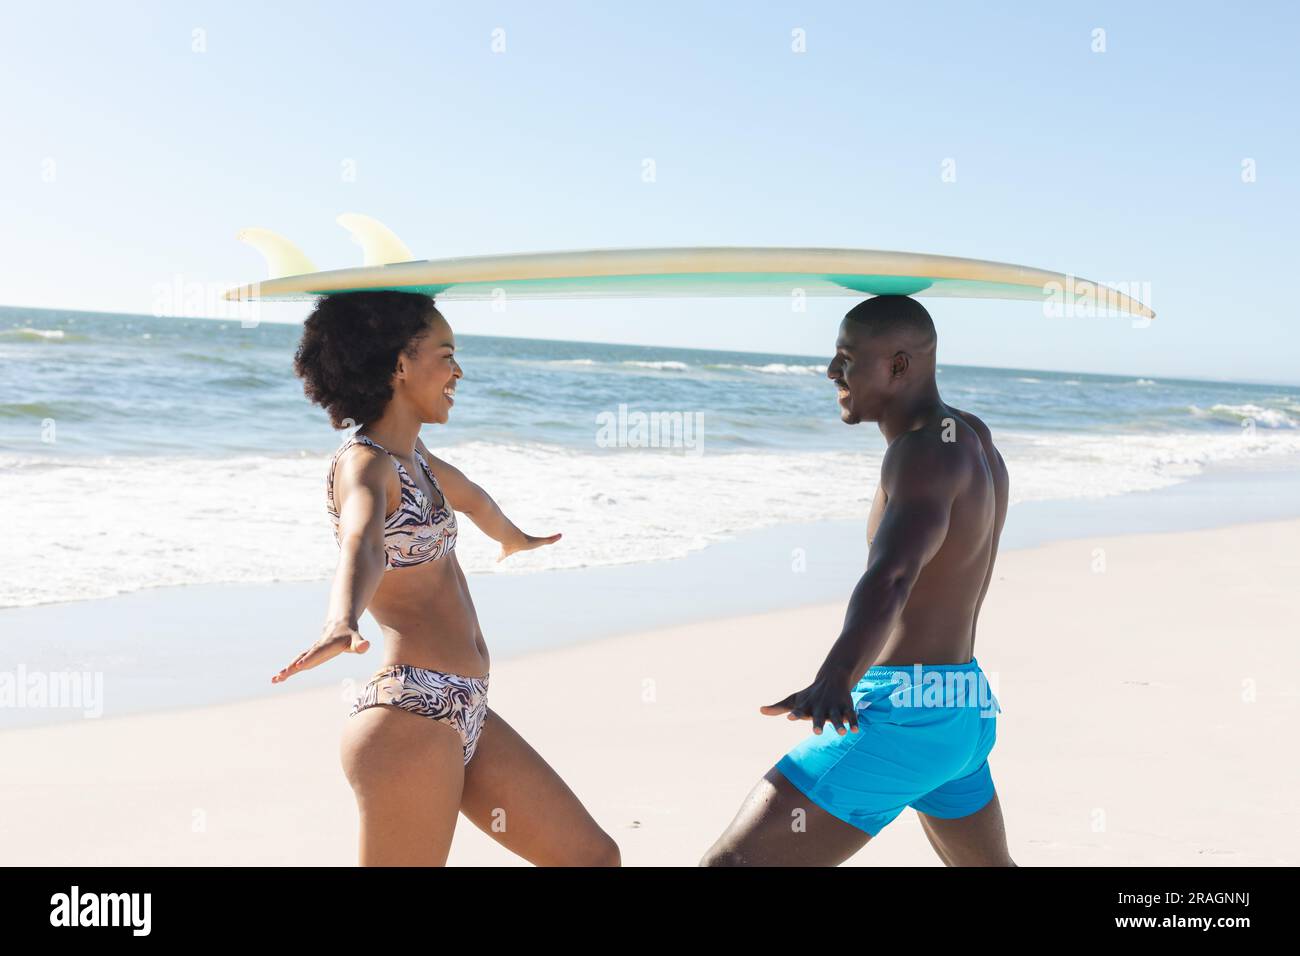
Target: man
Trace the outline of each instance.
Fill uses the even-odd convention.
[[[841,418],[847,424],[876,421],[888,444],[868,522],[869,563],[850,600],[842,630],[810,686],[760,710],[764,714],[811,721],[813,733],[778,762],[750,793],[733,822],[706,855],[701,865],[837,865],[855,853],[907,806],[915,807],[929,841],[946,865],[1013,865],[987,759],[994,742],[997,705],[973,656],[977,618],[990,581],[1008,498],[1008,474],[987,427],[977,418],[943,403],[936,384],[936,331],[927,311],[906,296],[877,296],[856,306],[843,318],[828,376],[838,387]]]

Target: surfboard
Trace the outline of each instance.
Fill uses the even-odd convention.
[[[560,298],[771,296],[860,296],[889,294],[1045,301],[1154,318],[1153,310],[1122,291],[1068,274],[1000,262],[907,252],[834,248],[755,247],[682,247],[583,250],[383,262],[384,256],[410,254],[404,245],[378,222],[356,215],[340,218],[366,251],[367,264],[360,267],[277,276],[227,291],[228,301],[294,301],[344,292],[389,290],[427,294],[439,301]],[[260,248],[274,272],[311,262],[286,240],[266,230],[245,230],[239,237]]]

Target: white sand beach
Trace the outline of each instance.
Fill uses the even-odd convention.
[[[980,623],[977,655],[1003,703],[991,764],[1014,857],[1022,865],[1300,864],[1299,770],[1289,754],[1300,720],[1300,591],[1300,520],[1198,531],[1071,540],[1003,554]],[[353,865],[357,816],[336,752],[348,702],[342,687],[296,690],[291,682],[266,698],[189,710],[81,721],[0,732],[6,786],[0,789],[0,862],[12,865]],[[493,662],[492,703],[559,771],[621,847],[625,865],[693,865],[729,821],[749,788],[808,727],[761,716],[757,708],[804,686],[837,633],[843,606],[837,602],[609,638]],[[852,860],[851,865],[940,865],[909,810]],[[449,862],[454,865],[522,864],[463,819]],[[561,710],[534,689],[559,687],[579,676],[583,694]]]

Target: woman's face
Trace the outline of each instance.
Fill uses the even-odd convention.
[[[434,310],[427,331],[415,339],[399,359],[394,381],[395,397],[399,395],[414,406],[422,422],[443,424],[447,422],[453,404],[456,385],[463,373],[454,356],[455,342],[452,330],[441,314]]]

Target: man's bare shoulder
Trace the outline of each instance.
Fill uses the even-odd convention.
[[[950,406],[950,410],[957,415],[976,432],[982,443],[992,446],[992,436],[991,429],[982,420],[972,413]]]
[[[899,437],[887,449],[882,465],[882,484],[890,498],[902,493],[933,494],[954,492],[969,479],[972,463],[972,444],[978,445],[978,438],[970,431],[959,427],[955,429],[941,422],[937,425],[920,428]]]
[[[994,442],[991,430],[982,420],[973,414],[950,406],[951,410],[970,426],[980,440],[992,468],[1005,472],[1005,463]]]

